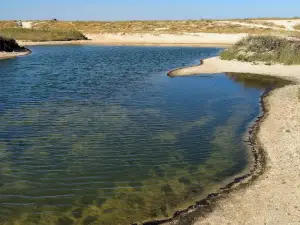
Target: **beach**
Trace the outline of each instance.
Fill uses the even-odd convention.
[[[228,192],[211,205],[211,210],[198,214],[201,215],[197,220],[193,219],[194,225],[231,224],[300,224],[300,135],[300,83],[300,66],[289,66],[278,64],[270,66],[262,63],[254,64],[245,62],[233,61],[224,61],[217,57],[203,60],[201,65],[192,67],[175,70],[169,73],[172,76],[181,76],[195,74],[206,74],[226,72],[247,73],[254,73],[275,76],[295,82],[295,83],[272,91],[263,98],[262,101],[264,112],[264,116],[257,121],[256,125],[259,125],[255,134],[253,134],[262,151],[259,154],[265,158],[260,176],[256,176],[248,181],[247,185],[240,185],[246,188],[234,187]]]
[[[129,45],[133,46],[137,45],[148,46],[175,46],[216,47],[228,47],[230,46],[242,38],[247,36],[247,34],[229,34],[207,33],[185,33],[174,35],[176,34],[146,34],[148,33],[140,34],[126,34],[120,33],[116,34],[110,33],[105,33],[101,34],[84,34],[90,40],[68,41],[49,41],[43,42],[21,41],[19,39],[18,43],[23,46],[42,45],[59,45],[70,44],[87,45],[85,44],[94,45]]]
[[[0,59],[6,59],[13,58],[21,56],[23,56],[27,55],[31,53],[30,51],[25,51],[21,52],[0,52]]]
[[[243,62],[235,60],[227,61],[229,60],[221,60],[220,57],[213,57],[200,61],[200,65],[189,67],[176,69],[169,72],[169,76],[183,76],[197,74],[212,74],[228,72],[241,73],[248,73],[268,75],[272,76],[276,76],[287,79],[291,80],[295,80],[300,81],[300,76],[299,72],[300,70],[300,66],[296,65],[289,65],[275,64],[269,65],[262,62],[253,63],[247,62]]]

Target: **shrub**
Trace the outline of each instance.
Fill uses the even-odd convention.
[[[227,60],[231,60],[236,59],[236,60],[252,62],[257,61],[261,61],[269,63],[280,63],[288,65],[296,64],[299,65],[300,63],[300,41],[294,40],[289,40],[285,38],[281,38],[272,36],[250,36],[243,39],[230,48],[222,52],[221,53],[221,59]]]
[[[80,32],[75,30],[45,29],[37,29],[31,28],[33,29],[13,28],[2,28],[4,29],[0,29],[0,33],[5,37],[8,38],[12,38],[18,40],[39,41],[62,41],[81,40],[86,40],[87,38]]]
[[[295,31],[296,30],[300,30],[300,24],[298,24],[294,26]]]
[[[0,51],[10,52],[17,51],[23,51],[27,50],[26,48],[22,47],[20,47],[14,39],[9,39],[1,37],[0,38]]]

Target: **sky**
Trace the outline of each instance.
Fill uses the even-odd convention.
[[[128,20],[175,20],[198,19],[216,19],[262,17],[289,17],[300,16],[300,0],[0,0],[0,20],[43,20],[55,18],[59,20],[100,20],[105,21]]]

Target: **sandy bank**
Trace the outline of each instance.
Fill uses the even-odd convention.
[[[0,59],[5,59],[14,58],[19,56],[23,56],[27,55],[31,53],[30,51],[26,51],[22,52],[0,52]]]
[[[85,34],[85,36],[89,38],[89,40],[77,41],[57,41],[41,42],[19,41],[17,42],[21,45],[27,46],[34,45],[49,45],[72,44],[78,44],[113,45],[133,45],[166,46],[196,46],[219,47],[227,47],[233,44],[247,35],[248,34],[229,34],[207,33],[194,33],[172,34],[124,34],[120,33],[118,34],[105,33],[101,34]]]
[[[180,223],[185,224],[203,225],[226,224],[238,225],[243,224],[256,224],[260,225],[269,224],[300,224],[300,112],[300,66],[286,66],[278,64],[270,66],[262,64],[254,65],[250,63],[234,61],[223,61],[218,57],[202,60],[202,65],[175,70],[169,73],[174,76],[179,76],[195,74],[203,74],[227,72],[248,73],[253,73],[277,76],[286,79],[295,81],[296,84],[286,86],[282,88],[274,90],[263,99],[265,114],[256,125],[255,140],[258,144],[256,149],[261,149],[260,154],[265,158],[264,162],[263,173],[247,185],[241,185],[247,188],[237,188],[233,187],[230,192],[225,192],[225,196],[220,198],[206,209],[202,210],[197,214],[189,218],[189,223],[181,223],[187,220],[183,217]],[[170,224],[179,224],[173,222]]]
[[[281,77],[287,79],[300,81],[300,66],[290,66],[278,64],[270,65],[266,65],[263,63],[259,63],[256,65],[252,63],[246,62],[221,60],[219,57],[215,57],[203,60],[201,65],[183,68],[176,69],[168,73],[171,76],[182,76],[198,74],[210,74],[227,72],[244,73],[250,73],[268,75]]]
[[[183,33],[181,34],[156,34],[158,35],[152,34],[90,34],[92,35],[87,34],[87,37],[93,41],[97,41],[105,43],[126,43],[157,44],[188,44],[211,45],[215,44],[220,45],[231,45],[242,38],[248,35],[244,34],[229,34],[207,33]]]

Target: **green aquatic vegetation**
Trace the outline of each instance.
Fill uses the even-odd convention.
[[[188,123],[182,125],[181,127],[180,125],[180,130],[181,134],[183,134],[187,133],[193,129],[196,128],[200,128],[202,127],[212,120],[212,118],[207,116],[202,118],[201,118],[198,120],[190,122],[186,122]]]
[[[177,133],[166,131],[167,132],[163,132],[154,137],[154,139],[159,141],[162,142],[171,143],[175,143],[177,141],[177,137],[178,133]]]
[[[173,143],[173,144],[177,142],[180,136],[189,132],[193,129],[196,128],[200,128],[204,126],[209,122],[213,119],[212,118],[206,117],[205,117],[198,120],[184,123],[185,122],[181,122],[181,123],[177,129],[176,131],[164,131],[158,134],[153,137],[154,140],[159,140],[160,142]]]
[[[80,32],[73,29],[37,29],[33,28],[29,29],[19,28],[1,28],[0,31],[1,35],[2,35],[7,38],[12,38],[17,40],[34,41],[62,41],[81,40],[87,40],[87,38]]]
[[[10,156],[10,154],[7,150],[7,145],[3,143],[0,142],[0,161],[5,160],[6,158]]]
[[[105,143],[106,134],[102,133],[95,133],[97,134],[88,135],[74,138],[74,141],[72,141],[71,154],[74,155],[92,155],[95,153],[94,149],[89,147],[92,144],[98,146],[104,145]]]
[[[12,170],[12,166],[10,160],[11,154],[8,150],[8,148],[6,144],[0,142],[0,177],[6,176],[11,174]],[[1,181],[0,182],[0,191],[1,189],[1,185],[3,185]]]
[[[176,208],[188,199],[192,200],[203,193],[202,183],[205,186],[208,182],[208,176],[203,179],[197,175],[203,175],[203,173],[197,173],[189,174],[187,167],[189,163],[184,163],[184,157],[179,151],[170,151],[165,155],[167,162],[172,163],[157,167],[157,169],[151,172],[153,178],[143,181],[136,187],[129,183],[115,184],[118,188],[110,191],[97,193],[97,198],[94,197],[87,201],[82,198],[77,199],[78,203],[92,204],[92,207],[83,208],[81,217],[77,218],[68,210],[61,214],[52,215],[46,214],[35,220],[51,224],[65,222],[72,222],[76,221],[77,224],[96,223],[104,222],[108,224],[116,224],[127,221],[131,223],[137,221],[141,221],[155,217],[159,218],[171,215]],[[44,129],[45,136],[36,137],[24,140],[15,140],[12,144],[16,146],[24,143],[32,147],[25,149],[22,156],[35,156],[37,161],[45,161],[50,160],[50,149],[55,147],[60,148],[64,143],[65,138],[70,135],[65,136],[58,133],[49,133]],[[96,153],[89,145],[93,144],[96,146],[109,146],[109,142],[116,138],[108,137],[102,133],[95,133],[82,136],[70,136],[70,152],[71,156],[90,156]],[[111,127],[121,129],[141,129],[136,125],[133,127],[127,125],[136,123],[129,119],[130,112],[122,109],[119,107],[113,106],[103,110],[101,116],[96,113],[95,115],[98,119],[97,124],[102,127]],[[161,141],[176,142],[178,136],[189,132],[195,128],[200,128],[210,121],[206,118],[202,118],[196,121],[185,123],[172,133],[167,131],[162,133],[157,136]],[[76,174],[81,174],[85,169],[89,162],[72,160],[68,162],[68,168],[65,173]],[[80,110],[78,115],[71,114],[59,118],[60,124],[72,117],[82,117],[81,112],[86,116],[85,110]],[[12,185],[13,189],[22,191],[32,189],[32,187],[15,183],[15,189]],[[44,175],[44,179],[55,179],[60,173],[52,172]],[[142,164],[135,164],[135,167],[129,169],[131,175],[139,167],[143,169]],[[45,115],[39,114],[39,120],[47,116],[50,111],[44,111]],[[175,173],[172,164],[180,163],[180,167],[177,166]],[[108,193],[114,197],[102,201]],[[111,181],[120,179],[118,177],[110,176]],[[36,146],[33,144],[42,142],[45,143],[41,146]],[[87,125],[85,120],[80,121],[76,120],[79,124],[83,123]],[[31,220],[30,215],[24,222],[24,224]],[[117,114],[124,114],[122,116],[115,118]],[[198,178],[202,184],[195,182]],[[110,152],[102,152],[108,156]],[[108,122],[107,118],[114,119]],[[157,137],[152,140],[157,142]],[[43,206],[40,210],[46,210]],[[61,160],[69,160],[67,159],[61,158]]]
[[[78,225],[95,224],[128,224],[140,221],[171,216],[177,208],[185,207],[199,199],[220,182],[220,175],[234,166],[233,162],[234,150],[237,146],[232,144],[236,135],[236,129],[242,121],[237,115],[233,114],[230,119],[213,133],[215,140],[211,141],[212,152],[204,162],[192,165],[186,161],[185,149],[181,149],[176,146],[182,136],[192,133],[199,129],[207,129],[214,120],[213,116],[199,118],[193,121],[176,121],[176,126],[169,123],[167,129],[158,134],[153,133],[147,125],[133,119],[133,116],[147,122],[147,118],[165,120],[159,110],[151,109],[141,110],[137,113],[116,105],[104,106],[83,106],[69,101],[62,108],[59,103],[46,103],[42,110],[37,109],[23,108],[22,113],[27,119],[32,118],[32,132],[39,132],[39,135],[26,138],[16,139],[2,148],[25,146],[22,152],[22,157],[35,157],[31,165],[40,164],[50,166],[53,161],[53,153],[59,153],[59,157],[55,158],[59,170],[48,171],[41,174],[42,181],[53,180],[66,185],[55,194],[74,194],[71,200],[57,199],[53,203],[52,199],[42,199],[38,201],[39,207],[26,207],[25,213],[15,217],[23,225],[34,223],[41,224],[74,224]],[[34,185],[14,183],[10,186],[16,193],[41,196],[45,195],[43,188],[56,188],[55,183],[49,183],[44,186],[38,186],[39,192]],[[89,182],[89,178],[81,179],[89,170],[95,170],[109,174],[105,179],[105,183]],[[122,174],[112,171],[108,173],[111,167],[106,165],[114,165],[118,168],[114,159],[115,154],[121,154]],[[138,135],[140,142],[138,146],[143,146],[144,154],[140,155],[140,149],[136,147],[134,138],[130,136],[123,139],[127,133]],[[55,206],[51,204],[63,204],[65,203],[74,205],[54,212]],[[16,165],[14,169],[25,172],[32,172]],[[1,187],[0,193],[9,193],[8,187]],[[43,127],[39,124],[47,118],[47,126]],[[22,119],[19,124],[9,125],[14,127],[23,126]],[[165,143],[159,148],[152,148],[158,143]],[[70,179],[76,182],[71,186],[67,185]],[[31,212],[38,212],[40,216],[35,216]],[[13,114],[8,112],[10,120]],[[90,165],[98,165],[92,169]],[[231,176],[229,172],[223,176]],[[117,145],[124,140],[123,145]],[[144,166],[151,163],[151,167]],[[145,132],[148,128],[150,132]],[[232,111],[236,110],[233,106]],[[139,157],[135,158],[136,153]],[[33,119],[34,115],[38,116]]]
[[[239,166],[244,168],[247,164],[247,155],[243,152],[239,150],[244,148],[243,144],[235,141],[236,140],[239,126],[244,120],[243,113],[247,111],[247,106],[242,109],[238,110],[240,116],[237,116],[235,112],[228,120],[225,125],[217,127],[214,134],[215,138],[211,142],[213,146],[213,151],[209,160],[208,159],[204,165],[205,167],[204,171],[213,171],[216,180],[220,180],[224,179],[224,177],[233,175],[232,168]],[[217,160],[218,164],[215,163]],[[239,160],[234,160],[238,158]]]
[[[226,73],[226,77],[227,76],[231,79],[239,83],[243,84],[244,87],[255,88],[261,89],[267,87],[275,87],[273,86],[280,87],[286,85],[291,83],[291,82],[286,80],[275,77],[272,77],[263,75],[255,74],[235,73]]]
[[[17,194],[22,194],[24,191],[29,190],[33,188],[27,181],[21,180],[17,180],[19,181],[8,182],[3,183],[3,184],[0,189],[0,193],[3,194],[14,194],[19,195]],[[11,175],[11,172],[10,174],[7,175]]]

